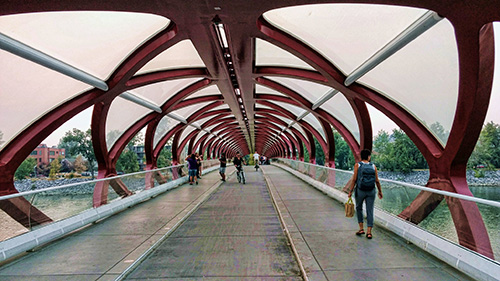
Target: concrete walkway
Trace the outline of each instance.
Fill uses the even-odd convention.
[[[156,242],[192,209],[200,202],[204,201],[221,183],[217,170],[204,176],[200,181],[199,185],[183,185],[127,210],[105,219],[97,223],[59,240],[0,267],[0,280],[113,280],[127,268],[136,259]],[[228,174],[232,171],[234,167],[228,167]]]
[[[261,173],[249,167],[245,167],[247,181],[245,185],[237,183],[234,176],[226,182],[204,203],[143,262],[127,277],[131,280],[237,280],[301,280],[297,263],[292,253],[269,194],[269,190],[265,184]]]
[[[238,184],[234,176],[222,185],[217,172],[205,175],[198,186],[185,185],[90,226],[0,267],[0,280],[113,280],[126,269],[166,233],[172,232],[127,278],[137,280],[301,280],[298,263],[293,255],[272,202],[273,198],[293,241],[292,246],[296,248],[309,280],[470,280],[469,278],[416,247],[407,243],[394,234],[377,227],[373,229],[374,238],[370,240],[353,235],[358,228],[355,218],[345,218],[342,205],[285,171],[273,166],[262,166],[266,180],[270,184],[267,189],[262,173],[246,167],[247,184]],[[171,231],[196,205],[200,207],[176,229]]]
[[[334,200],[287,172],[275,166],[263,166],[262,168],[278,207],[291,234],[293,243],[296,247],[300,258],[310,280],[471,280],[466,276],[413,245],[408,244],[396,235],[375,226],[373,230],[373,239],[369,240],[364,236],[356,236],[354,232],[358,231],[357,219],[345,217],[343,204]]]

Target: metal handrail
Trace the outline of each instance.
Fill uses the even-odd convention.
[[[150,170],[137,172],[121,175],[88,181],[82,182],[73,183],[59,186],[50,187],[38,190],[29,191],[1,196],[0,197],[0,201],[19,197],[34,194],[50,191],[62,189],[84,184],[90,184],[110,180],[116,179],[129,176],[143,174],[151,172],[159,171],[188,165],[186,164],[180,164],[177,165],[161,168]]]
[[[404,186],[411,188],[434,193],[442,195],[470,201],[500,208],[500,202],[466,195],[459,194],[455,193],[431,188],[412,184],[397,181],[393,180],[379,178],[380,181],[392,183]],[[349,171],[323,166],[318,165],[295,160],[282,158],[277,159],[283,159],[287,161],[291,161],[311,166],[315,166],[326,169],[352,174],[355,172]]]

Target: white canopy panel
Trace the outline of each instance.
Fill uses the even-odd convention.
[[[159,141],[172,129],[181,122],[174,119],[164,116],[159,122],[155,132],[154,139],[154,146],[156,147]]]
[[[222,95],[220,91],[216,85],[211,85],[209,86],[204,88],[197,91],[188,97],[191,98],[204,96],[213,95]]]
[[[287,96],[282,93],[266,86],[258,84],[256,84],[255,91],[258,94],[272,94],[282,96]]]
[[[361,78],[359,82],[379,91],[401,105],[419,119],[433,131],[439,128],[449,132],[454,116],[458,92],[458,56],[453,27],[449,21],[444,19]],[[296,37],[316,50],[323,55],[347,75],[369,58],[426,12],[427,10],[407,7],[380,5],[352,4],[317,4],[282,8],[267,12],[263,15],[268,21]],[[435,110],[428,104],[440,104],[440,110]],[[446,139],[440,139],[445,144]]]
[[[320,106],[320,108],[326,111],[341,122],[353,135],[358,142],[360,141],[360,137],[359,126],[354,112],[350,104],[343,94],[339,92],[336,95]]]
[[[169,19],[157,15],[140,13],[99,11],[72,11],[70,12],[51,12],[33,13],[4,16],[0,17],[0,32],[49,55],[98,77],[105,80],[117,66],[122,61],[139,46],[153,35],[166,27],[170,23]]]
[[[281,66],[299,68],[313,70],[313,68],[308,64],[294,55],[275,45],[264,40],[256,38],[256,66]]]
[[[153,102],[157,105],[160,106],[173,96],[188,86],[200,80],[199,78],[187,78],[185,79],[178,79],[146,85],[147,86],[140,87],[130,91],[129,92],[133,93],[138,96],[142,97]]]
[[[178,43],[164,51],[146,64],[136,74],[142,74],[155,71],[177,69],[190,68],[205,67],[205,65],[201,59],[191,40],[186,39]]]
[[[111,149],[114,144],[125,131],[132,125],[140,119],[149,113],[154,112],[149,109],[124,99],[120,98],[116,98],[112,103],[109,110],[106,122],[106,138],[107,150]]]
[[[301,95],[312,103],[313,103],[323,96],[325,93],[329,92],[333,88],[312,82],[304,80],[290,78],[278,77],[271,77],[273,78],[268,77],[268,79],[272,80],[278,83],[283,85]]]
[[[273,24],[291,34],[322,54],[346,74],[351,72],[423,14],[427,10],[406,7],[382,5],[362,4],[314,4],[288,7],[272,10],[264,13],[264,18]]]
[[[9,53],[0,50],[0,121],[0,148],[2,148],[13,138],[20,132],[43,115],[53,109],[67,101],[92,88],[92,87],[79,81],[58,73]]]
[[[458,52],[453,27],[448,20],[442,20],[429,30],[416,39],[361,78],[359,82],[375,89],[397,102],[422,121],[440,140],[445,145],[448,135],[438,134],[439,123],[445,131],[450,131],[454,117],[458,98],[459,71],[458,66]],[[438,105],[438,109],[434,106],[428,105]]]

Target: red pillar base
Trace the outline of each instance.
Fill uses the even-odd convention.
[[[47,223],[52,222],[52,220],[42,212],[35,207],[28,201],[22,197],[14,198],[0,201],[0,209],[1,209],[15,220],[25,227],[28,228],[39,225]]]
[[[417,224],[427,217],[439,204],[445,197],[458,235],[459,244],[490,258],[494,259],[493,251],[490,242],[488,233],[476,203],[468,201],[426,192],[421,192],[409,206],[397,216]],[[426,186],[436,189],[455,192],[455,188],[449,180],[437,179],[431,179]]]

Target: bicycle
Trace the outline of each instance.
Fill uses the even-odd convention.
[[[241,183],[245,184],[246,180],[245,178],[245,174],[243,170],[242,166],[238,166],[236,167],[237,171],[236,173],[239,184],[240,183]]]
[[[257,172],[259,168],[259,164],[257,163],[255,166],[255,168],[256,172]]]

